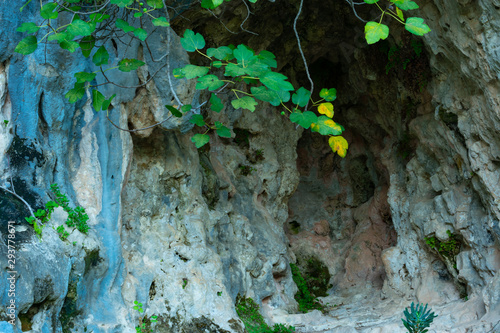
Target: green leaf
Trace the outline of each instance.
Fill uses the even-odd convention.
[[[71,41],[74,36],[70,34],[67,32],[60,32],[62,33],[57,33],[49,35],[47,39],[50,41],[56,40],[57,41],[60,43],[66,41]]]
[[[254,77],[260,77],[265,75],[265,73],[270,72],[270,69],[268,65],[259,61],[255,56],[254,59],[249,62],[246,68],[244,68],[246,73],[247,74]]]
[[[365,37],[367,41],[368,44],[373,44],[377,42],[381,39],[385,39],[388,37],[389,33],[389,27],[386,25],[371,21],[371,22],[366,23],[365,28]]]
[[[26,55],[33,53],[37,48],[38,44],[37,45],[37,40],[35,36],[28,36],[21,40],[16,47],[14,51],[21,54]]]
[[[137,70],[137,69],[146,64],[142,61],[140,61],[136,59],[123,59],[117,64],[119,65],[118,69],[123,72],[129,72],[133,70]]]
[[[105,100],[105,98],[103,94],[97,90],[93,89],[92,92],[92,97],[94,110],[98,112],[101,110],[102,110],[102,105]]]
[[[260,78],[261,82],[267,87],[272,90],[279,91],[283,90],[288,91],[293,91],[294,89],[291,83],[287,81],[286,82],[287,78],[285,75],[279,73],[273,72],[269,72],[264,75],[264,76]]]
[[[309,111],[306,111],[302,113],[300,112],[292,113],[290,116],[290,121],[296,123],[302,127],[306,129],[310,127],[311,125],[312,124],[317,122],[318,118],[313,112]]]
[[[194,78],[203,76],[208,73],[209,69],[208,67],[197,66],[189,64],[182,68],[182,71],[184,75],[187,79],[192,79]]]
[[[79,44],[77,42],[69,40],[65,40],[59,43],[59,44],[62,49],[65,49],[72,53],[79,47]]]
[[[277,62],[273,53],[272,53],[268,51],[264,50],[259,53],[258,57],[261,62],[267,65],[272,68],[276,68],[277,66]]]
[[[216,59],[223,60],[229,60],[233,58],[233,50],[230,48],[226,46],[221,46],[223,47],[215,48],[209,48],[207,51],[207,55],[210,57],[215,57]]]
[[[54,12],[58,5],[54,2],[49,2],[42,7],[40,11],[40,16],[45,19],[56,19],[58,16],[58,12]]]
[[[95,45],[95,37],[93,36],[87,36],[82,39],[79,44],[83,55],[86,58],[90,56],[91,52]]]
[[[215,124],[216,129],[216,133],[221,137],[227,138],[231,138],[231,133],[230,129],[225,126],[220,122],[216,121]]]
[[[91,22],[98,23],[102,22],[107,19],[110,18],[110,15],[102,13],[94,13],[89,16]]]
[[[108,109],[112,101],[116,95],[117,94],[113,94],[110,98],[104,101],[102,105],[102,110],[104,111]]]
[[[174,77],[178,79],[185,78],[185,76],[184,72],[182,68],[175,68],[172,73]]]
[[[192,30],[188,29],[184,32],[184,37],[180,39],[182,47],[187,51],[189,52],[193,52],[197,50],[198,49],[203,49],[205,46],[205,41],[201,34],[197,33],[195,34]]]
[[[202,8],[213,9],[214,9],[222,4],[224,0],[202,0],[201,5]]]
[[[405,29],[410,32],[416,35],[421,36],[431,31],[431,29],[424,23],[424,19],[417,17],[411,17],[406,19]]]
[[[190,104],[185,104],[187,105],[183,105],[181,108],[181,110],[184,114],[185,113],[189,112],[192,108],[192,105]]]
[[[218,96],[213,93],[212,92],[210,100],[211,106],[210,107],[212,111],[219,113],[224,107],[221,100]]]
[[[151,7],[160,9],[164,7],[163,5],[163,1],[161,0],[147,0],[146,3]]]
[[[379,1],[380,0],[364,0],[365,3],[369,4],[373,4]]]
[[[277,92],[279,99],[280,97],[281,102],[285,103],[289,101],[290,99],[290,95],[291,95],[289,91],[282,90]]]
[[[258,79],[248,78],[243,78],[243,81],[249,85],[252,84],[258,84],[259,82],[259,80]]]
[[[148,35],[146,31],[145,30],[141,28],[138,28],[134,30],[133,33],[137,38],[143,41],[145,41],[146,40]]]
[[[200,148],[209,142],[210,138],[207,134],[195,134],[191,139],[192,142],[194,142],[196,147],[199,148]]]
[[[69,103],[74,103],[84,97],[85,89],[83,85],[81,84],[75,84],[75,87],[66,93],[65,96],[69,101]]]
[[[108,64],[109,58],[109,54],[105,48],[104,46],[101,46],[96,52],[93,57],[92,60],[93,63],[97,66],[105,65]]]
[[[281,100],[278,94],[274,91],[268,89],[264,86],[261,86],[257,87],[251,87],[251,92],[254,97],[262,101],[267,102],[274,106],[277,106],[281,104]]]
[[[257,105],[257,101],[253,98],[249,96],[245,96],[238,99],[231,101],[232,106],[236,109],[237,109],[241,108],[250,110],[251,112],[255,111],[255,105]]]
[[[160,17],[152,20],[152,24],[156,26],[170,27],[170,24],[165,17]]]
[[[320,92],[319,96],[329,102],[334,101],[336,98],[336,89],[334,88],[329,89],[323,88]]]
[[[206,122],[204,120],[202,115],[198,114],[193,114],[190,119],[189,121],[193,124],[197,125],[198,126],[202,127],[206,125]]]
[[[303,107],[308,103],[311,93],[310,91],[302,87],[297,90],[297,93],[292,95],[292,101],[294,104],[298,104],[301,107]]]
[[[246,71],[239,65],[232,63],[230,63],[226,66],[224,75],[227,76],[235,77],[239,76],[247,74],[246,73]]]
[[[113,4],[117,5],[119,7],[123,7],[130,6],[133,2],[135,0],[111,0],[110,3]]]
[[[74,36],[87,36],[91,35],[94,30],[88,23],[83,21],[79,19],[75,19],[67,28],[68,33],[72,34]]]
[[[95,73],[79,72],[74,74],[75,78],[77,79],[77,83],[91,82],[95,77],[96,75]]]
[[[391,0],[397,7],[403,10],[410,10],[417,9],[419,8],[418,4],[413,1],[409,0]]]
[[[174,116],[179,118],[183,116],[181,112],[179,110],[174,107],[169,105],[165,105],[165,106]]]
[[[40,29],[35,23],[31,22],[26,22],[16,29],[16,31],[21,32],[35,33],[36,32]]]
[[[214,75],[205,75],[205,76],[198,78],[198,82],[196,85],[196,89],[200,90],[205,89],[211,90],[215,90],[223,86],[224,82],[218,79],[218,77]]]
[[[129,23],[121,19],[116,19],[115,24],[116,27],[123,30],[126,33],[135,31],[137,29],[134,27],[129,25]]]
[[[240,64],[244,67],[248,66],[248,63],[255,58],[254,53],[250,50],[244,45],[241,44],[237,46],[237,47],[233,52],[233,54],[237,60],[239,65]]]
[[[211,66],[215,67],[213,68],[218,68],[222,67],[222,62],[220,61],[215,61],[211,63]]]
[[[331,119],[326,116],[320,116],[319,118],[318,116],[318,120],[316,123],[312,124],[311,129],[316,132],[318,132],[322,135],[339,135],[343,132],[342,131],[341,127]]]

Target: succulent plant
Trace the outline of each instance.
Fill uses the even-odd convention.
[[[424,333],[429,331],[427,329],[433,321],[436,316],[431,310],[432,309],[427,310],[427,304],[421,304],[419,303],[415,306],[413,302],[412,302],[410,307],[404,310],[404,315],[406,319],[402,319],[404,325],[409,333]],[[408,311],[410,308],[410,312]]]

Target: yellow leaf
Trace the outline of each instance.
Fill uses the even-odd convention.
[[[334,114],[333,107],[334,106],[330,103],[321,103],[318,107],[318,112],[322,114],[325,114],[327,117],[332,118]]]
[[[404,22],[404,18],[403,13],[399,7],[396,7],[396,11],[399,18]]]
[[[333,151],[333,152],[337,152],[338,155],[343,158],[345,157],[348,147],[348,142],[341,136],[333,136],[329,138],[329,144]]]
[[[337,123],[332,120],[327,120],[324,122],[324,126],[325,125],[329,127],[334,129],[334,130],[342,132],[342,128]]]

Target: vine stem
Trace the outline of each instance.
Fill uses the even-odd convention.
[[[314,88],[314,83],[310,75],[306,58],[302,49],[299,35],[297,31],[297,22],[302,10],[304,0],[301,0],[300,3],[299,10],[294,20],[293,28],[294,30],[298,45],[299,50],[304,63],[306,74],[311,85],[311,90],[310,88],[311,96],[312,96]],[[308,102],[305,107],[306,110],[308,106]]]
[[[12,175],[8,175],[10,176],[10,182],[12,189],[12,191],[2,186],[0,186],[0,189],[2,189],[7,192],[15,196],[19,199],[26,205],[30,212],[31,216],[32,216],[36,219],[34,220],[38,220],[35,216],[33,210],[29,204],[20,196],[16,193],[12,179]],[[9,170],[10,168],[10,159],[8,155],[7,156],[7,166]]]

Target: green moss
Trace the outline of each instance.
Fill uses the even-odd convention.
[[[259,311],[258,305],[254,302],[252,298],[245,298],[238,295],[236,305],[236,311],[238,315],[243,322],[248,333],[288,333],[295,332],[295,329],[292,325],[288,327],[282,324],[275,324],[272,329],[267,325]]]
[[[238,167],[240,169],[240,173],[244,176],[247,176],[252,174],[252,172],[256,171],[256,169],[247,165],[242,165],[241,163]]]
[[[87,254],[84,259],[85,263],[84,274],[87,274],[91,268],[97,266],[98,263],[102,261],[102,259],[99,255],[99,251],[100,250],[96,249],[89,252],[87,252]]]
[[[447,241],[441,241],[434,236],[428,237],[424,239],[427,245],[444,257],[449,259],[456,264],[456,256],[460,251],[461,243],[455,234],[452,234],[448,229],[447,233],[449,237]]]
[[[74,318],[82,312],[77,309],[77,304],[78,296],[77,291],[78,277],[71,271],[69,280],[68,291],[65,298],[60,314],[59,319],[61,323],[63,333],[70,333],[74,331]]]
[[[325,277],[313,277],[306,275],[307,281],[303,276],[300,271],[297,265],[291,263],[290,266],[291,267],[293,280],[296,284],[298,288],[298,292],[296,293],[295,298],[299,305],[299,311],[306,313],[307,312],[314,309],[323,310],[324,306],[317,300],[316,295],[320,294],[326,296],[326,289],[328,286],[328,281],[325,287],[323,286]],[[311,267],[312,267],[318,264],[312,258],[311,260]],[[312,291],[309,286],[312,286]],[[329,281],[329,272],[328,274],[328,279]]]

